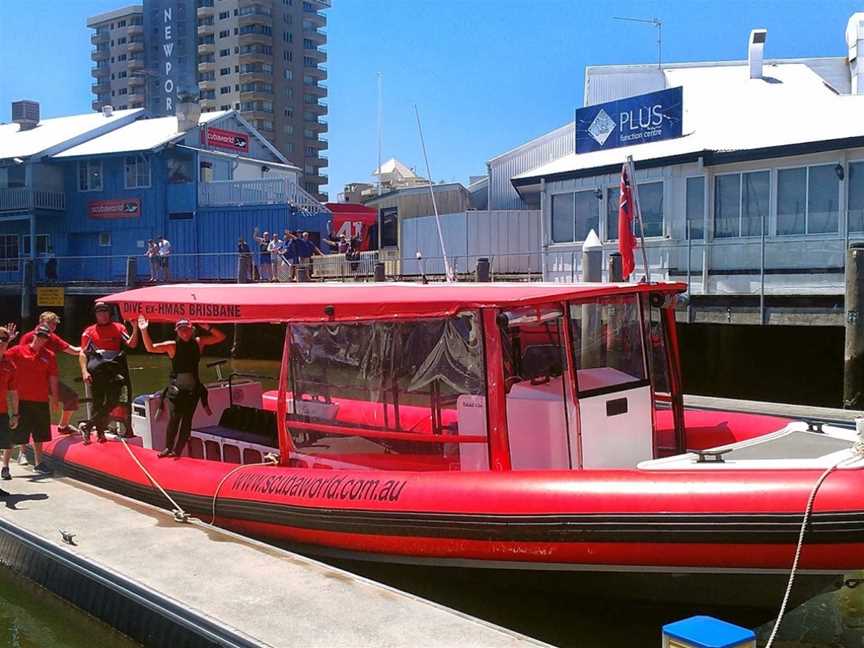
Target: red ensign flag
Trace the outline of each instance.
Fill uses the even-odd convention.
[[[622,168],[620,190],[619,214],[618,219],[619,251],[622,258],[622,274],[624,281],[628,280],[635,268],[634,252],[636,245],[633,233],[633,204],[627,166],[625,163]]]

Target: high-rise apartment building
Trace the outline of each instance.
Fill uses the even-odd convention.
[[[145,107],[154,115],[173,114],[179,96],[197,93],[203,111],[237,109],[293,163],[302,168],[304,188],[321,199],[327,198],[320,189],[327,182],[326,135],[326,10],[331,0],[145,0],[139,14],[143,16],[143,65],[127,72],[141,90]],[[104,55],[94,37],[94,58]],[[88,20],[88,25],[95,26],[94,21],[110,14]],[[100,100],[108,97],[96,93]]]
[[[144,38],[143,11],[141,5],[133,5],[91,17],[86,24],[95,31],[91,36],[91,42],[95,47],[91,55],[94,65],[91,71],[94,80],[92,90],[95,96],[92,106],[94,110],[100,110],[106,104],[119,109],[144,107],[143,81],[131,73],[143,67]]]

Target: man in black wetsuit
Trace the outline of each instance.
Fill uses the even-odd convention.
[[[138,325],[146,350],[152,353],[164,353],[170,357],[172,365],[169,384],[164,393],[167,401],[170,418],[167,428],[166,447],[157,455],[161,457],[181,457],[191,432],[192,419],[204,388],[200,380],[198,368],[201,353],[205,347],[220,343],[225,339],[224,333],[205,324],[199,325],[206,335],[196,336],[194,326],[187,320],[179,320],[175,326],[176,336],[174,340],[152,343],[148,329],[149,323],[142,315],[138,320]]]

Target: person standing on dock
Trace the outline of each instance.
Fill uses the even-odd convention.
[[[62,353],[76,357],[80,355],[81,347],[73,346],[56,334],[56,330],[61,321],[59,316],[55,313],[50,311],[44,311],[39,318],[39,326],[47,326],[51,332],[46,348],[56,355]],[[62,434],[73,434],[76,430],[70,424],[70,420],[79,407],[79,397],[75,390],[60,381],[58,387],[59,400],[62,407],[61,419],[57,431]],[[29,345],[32,341],[37,329],[24,334],[18,344]]]
[[[126,386],[127,400],[131,401],[132,387],[126,360],[120,352],[125,348],[132,349],[137,347],[139,333],[136,321],[132,321],[132,334],[128,333],[125,325],[111,321],[111,307],[103,302],[97,302],[94,307],[96,322],[83,332],[80,345],[79,364],[83,381],[92,387],[92,418],[80,424],[79,428],[85,443],[89,443],[90,431],[95,430],[100,441],[104,440],[104,433],[110,421],[111,411],[118,405],[121,389]],[[117,380],[117,372],[92,371],[95,365],[107,361],[117,363],[122,381]],[[127,407],[124,436],[131,436],[131,408]]]
[[[15,379],[18,392],[20,421],[13,432],[13,441],[15,445],[24,446],[32,439],[35,458],[34,470],[47,475],[52,472],[42,460],[42,444],[51,439],[51,402],[56,402],[58,391],[58,371],[56,357],[47,347],[52,332],[47,326],[41,325],[36,328],[29,344],[16,346],[6,352],[4,357],[15,365]],[[1,475],[3,479],[11,479],[9,472],[9,463],[12,453],[12,448],[3,450]]]
[[[19,422],[19,400],[15,376],[16,372],[16,365],[4,355],[14,335],[14,324],[6,327],[0,327],[0,448],[4,452],[11,452],[13,445],[13,434]],[[12,479],[7,465],[0,470],[4,479]],[[0,497],[7,497],[9,493],[0,488]]]
[[[171,360],[170,382],[164,393],[168,402],[169,418],[166,434],[166,447],[158,453],[158,457],[177,457],[181,456],[191,433],[192,419],[204,388],[199,378],[199,361],[204,348],[220,343],[225,339],[224,333],[206,324],[198,325],[207,335],[196,336],[194,326],[187,320],[179,320],[175,326],[176,339],[157,343],[153,343],[148,331],[149,323],[143,316],[139,316],[138,325],[144,345],[148,352],[168,355]]]
[[[161,272],[161,280],[166,282],[170,281],[170,267],[169,260],[171,252],[171,243],[164,235],[159,238],[157,245],[157,254],[159,258],[159,265]]]
[[[257,226],[253,233],[253,240],[257,243],[259,252],[257,271],[259,281],[269,281],[272,275],[270,271],[272,267],[269,249],[270,237],[270,233],[266,231],[260,236]]]

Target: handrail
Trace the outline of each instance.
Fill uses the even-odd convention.
[[[389,432],[369,428],[322,424],[293,420],[289,414],[287,428],[325,432],[347,436],[358,436],[366,438],[373,438],[415,441],[429,443],[487,443],[487,437],[479,435],[436,435],[412,432]]]

